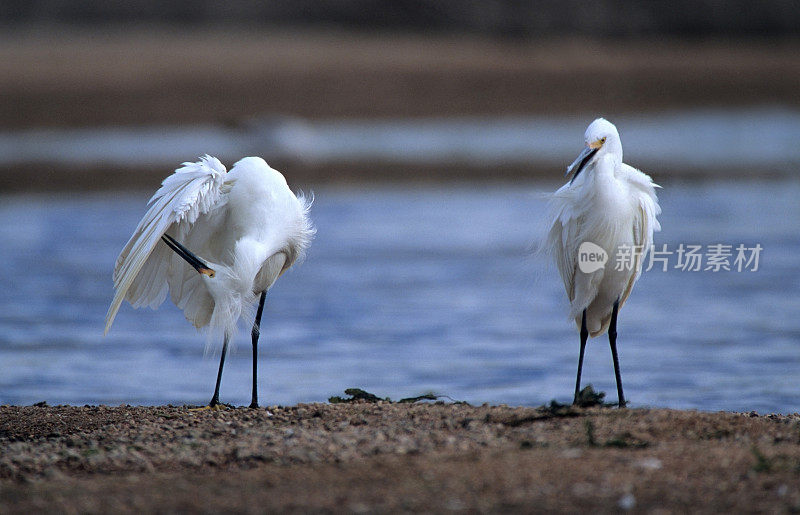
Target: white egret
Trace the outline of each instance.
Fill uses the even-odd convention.
[[[578,399],[587,336],[596,337],[608,330],[620,408],[625,406],[616,344],[618,312],[629,296],[634,284],[641,274],[642,263],[653,240],[653,232],[661,229],[656,216],[661,212],[655,191],[657,187],[649,176],[622,162],[622,147],[617,128],[605,119],[599,118],[592,122],[585,131],[585,148],[567,170],[566,176],[572,174],[570,181],[555,192],[550,201],[550,228],[547,245],[553,254],[570,302],[570,314],[580,331],[580,348],[574,402]]]
[[[283,175],[258,157],[246,157],[237,162],[229,173],[217,158],[205,155],[197,163],[186,162],[164,181],[149,203],[149,208],[117,259],[114,274],[115,295],[106,315],[105,334],[109,330],[124,298],[135,307],[148,306],[154,309],[164,302],[168,290],[172,300],[194,326],[222,332],[224,339],[215,390],[209,406],[218,406],[221,377],[229,341],[235,333],[239,317],[255,314],[252,330],[253,378],[251,407],[257,407],[257,349],[261,317],[267,292],[281,274],[306,252],[315,231],[308,216],[311,201],[302,196],[295,196],[289,188]]]

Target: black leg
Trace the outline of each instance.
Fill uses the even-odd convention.
[[[586,324],[586,309],[583,310],[580,334],[580,344],[579,359],[576,382],[573,404],[577,404],[580,391],[582,368],[584,357],[586,343],[588,336],[588,332]]]
[[[617,332],[618,300],[614,302],[611,319],[608,332],[614,367],[615,372],[615,376],[618,394],[619,406],[620,408],[625,407],[626,403],[624,397],[622,386],[619,362],[616,344]]]
[[[260,331],[260,324],[265,302],[266,292],[265,290],[261,295],[251,335],[253,355],[252,394],[250,408],[258,408],[257,381],[257,348]]]
[[[222,373],[228,345],[228,336],[226,335],[224,340],[219,368],[216,383],[215,390],[212,398],[209,404],[210,407],[213,407],[219,404],[219,393],[221,381]]]

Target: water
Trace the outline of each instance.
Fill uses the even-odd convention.
[[[566,319],[566,298],[557,275],[546,258],[530,254],[545,209],[541,193],[556,185],[523,184],[487,186],[458,185],[317,189],[313,216],[319,231],[306,262],[281,278],[268,297],[260,356],[260,389],[262,404],[323,401],[349,387],[358,387],[397,399],[430,391],[467,401],[530,405],[571,400],[578,349],[577,331]],[[620,350],[623,378],[632,405],[786,413],[800,411],[797,380],[800,369],[800,256],[800,182],[712,183],[667,185],[661,193],[663,231],[656,236],[657,244],[759,244],[763,247],[758,272],[700,272],[652,270],[644,274],[620,315]],[[142,214],[149,192],[138,194],[67,196],[0,196],[0,261],[6,286],[0,290],[0,403],[145,404],[208,402],[217,369],[218,341],[205,353],[205,341],[168,302],[158,312],[124,305],[109,336],[102,337],[103,319],[112,294],[111,273],[116,255]],[[250,352],[245,329],[227,363],[221,393],[223,402],[249,403]],[[606,338],[589,340],[584,379],[615,398],[613,371]]]
[[[565,156],[576,155],[583,144],[581,135],[594,114],[583,116],[419,119],[397,120],[306,120],[278,117],[252,121],[235,128],[210,125],[192,126],[118,127],[74,129],[41,129],[13,132],[0,132],[0,167],[34,163],[56,163],[75,166],[104,164],[109,167],[160,166],[173,170],[177,163],[210,153],[229,163],[247,154],[322,163],[347,162],[423,164],[442,164],[465,163],[490,166],[513,164],[535,164],[563,169]],[[779,106],[678,111],[612,117],[620,129],[630,163],[648,169],[662,168],[665,162],[676,168],[735,171],[749,173],[755,168],[769,172],[795,170],[800,163],[800,150],[796,136],[800,131],[800,112]]]

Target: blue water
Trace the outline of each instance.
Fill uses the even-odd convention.
[[[308,120],[280,117],[252,121],[235,128],[211,125],[38,129],[8,132],[0,131],[0,166],[40,163],[57,163],[74,166],[105,165],[110,169],[148,165],[174,169],[176,164],[209,152],[228,163],[247,155],[267,155],[273,160],[296,160],[321,163],[345,162],[447,165],[462,163],[477,165],[537,164],[563,170],[566,156],[575,156],[583,145],[582,134],[597,113],[569,116],[481,117],[369,120]],[[800,111],[786,106],[751,106],[753,107],[678,111],[616,116],[610,120],[618,125],[630,164],[647,169],[660,169],[666,163],[675,168],[734,171],[747,174],[755,168],[768,172],[796,170],[800,162],[800,150],[796,136],[800,131]]]
[[[530,405],[571,400],[579,337],[566,316],[566,300],[560,280],[547,258],[530,251],[540,235],[545,206],[542,194],[557,185],[532,183],[515,185],[442,185],[318,188],[312,214],[319,232],[306,261],[281,278],[268,297],[260,356],[260,394],[263,405],[321,401],[350,387],[358,387],[396,399],[431,391],[465,401]],[[667,184],[660,193],[663,231],[655,236],[657,244],[729,244],[762,245],[758,271],[700,272],[655,269],[645,273],[619,316],[619,344],[624,386],[632,405],[784,413],[800,411],[800,236],[800,182]],[[208,402],[215,380],[219,345],[206,352],[206,339],[168,302],[157,311],[123,306],[109,336],[102,337],[104,315],[112,295],[111,272],[117,254],[144,211],[149,192],[122,194],[0,196],[0,259],[5,287],[0,290],[0,403],[145,404]],[[250,392],[250,350],[245,329],[226,365],[220,397],[227,403],[248,404]],[[589,341],[584,379],[616,398],[608,341],[603,337]]]

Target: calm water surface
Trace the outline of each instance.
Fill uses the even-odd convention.
[[[161,166],[171,169],[189,156],[197,156],[208,152],[230,163],[245,155],[265,155],[306,162],[437,164],[450,165],[461,163],[494,165],[535,164],[563,169],[565,156],[572,156],[580,150],[584,129],[596,113],[555,117],[474,117],[368,120],[308,120],[280,117],[253,120],[235,128],[210,125],[188,126],[116,127],[0,131],[0,166],[58,163],[74,166],[105,166],[112,170],[120,167]],[[614,117],[612,121],[620,128],[626,154],[634,158],[632,163],[645,169],[659,169],[667,162],[673,167],[708,169],[780,171],[796,169],[800,159],[796,136],[800,131],[800,112],[787,106],[754,106],[750,107],[663,112]]]
[[[358,387],[396,399],[431,391],[465,401],[530,405],[571,400],[578,348],[577,331],[566,318],[566,298],[554,267],[531,250],[540,235],[545,206],[542,194],[557,185],[526,184],[486,186],[456,185],[318,189],[312,214],[319,231],[306,262],[285,275],[268,295],[260,357],[260,391],[263,404],[323,401],[349,387]],[[619,343],[624,385],[632,405],[770,412],[800,412],[800,237],[800,182],[669,184],[660,192],[663,230],[655,240],[674,251],[679,244],[762,245],[758,271],[687,272],[672,268],[678,258],[669,256],[670,271],[646,271],[620,315]],[[0,403],[145,404],[208,402],[215,379],[219,342],[210,345],[169,302],[156,311],[123,306],[108,337],[102,337],[104,315],[112,295],[112,263],[144,211],[148,193],[80,196],[0,196],[0,258],[6,287],[0,290]],[[245,329],[227,363],[221,391],[223,402],[249,403],[250,351]],[[584,379],[615,398],[613,371],[606,338],[589,340]]]

